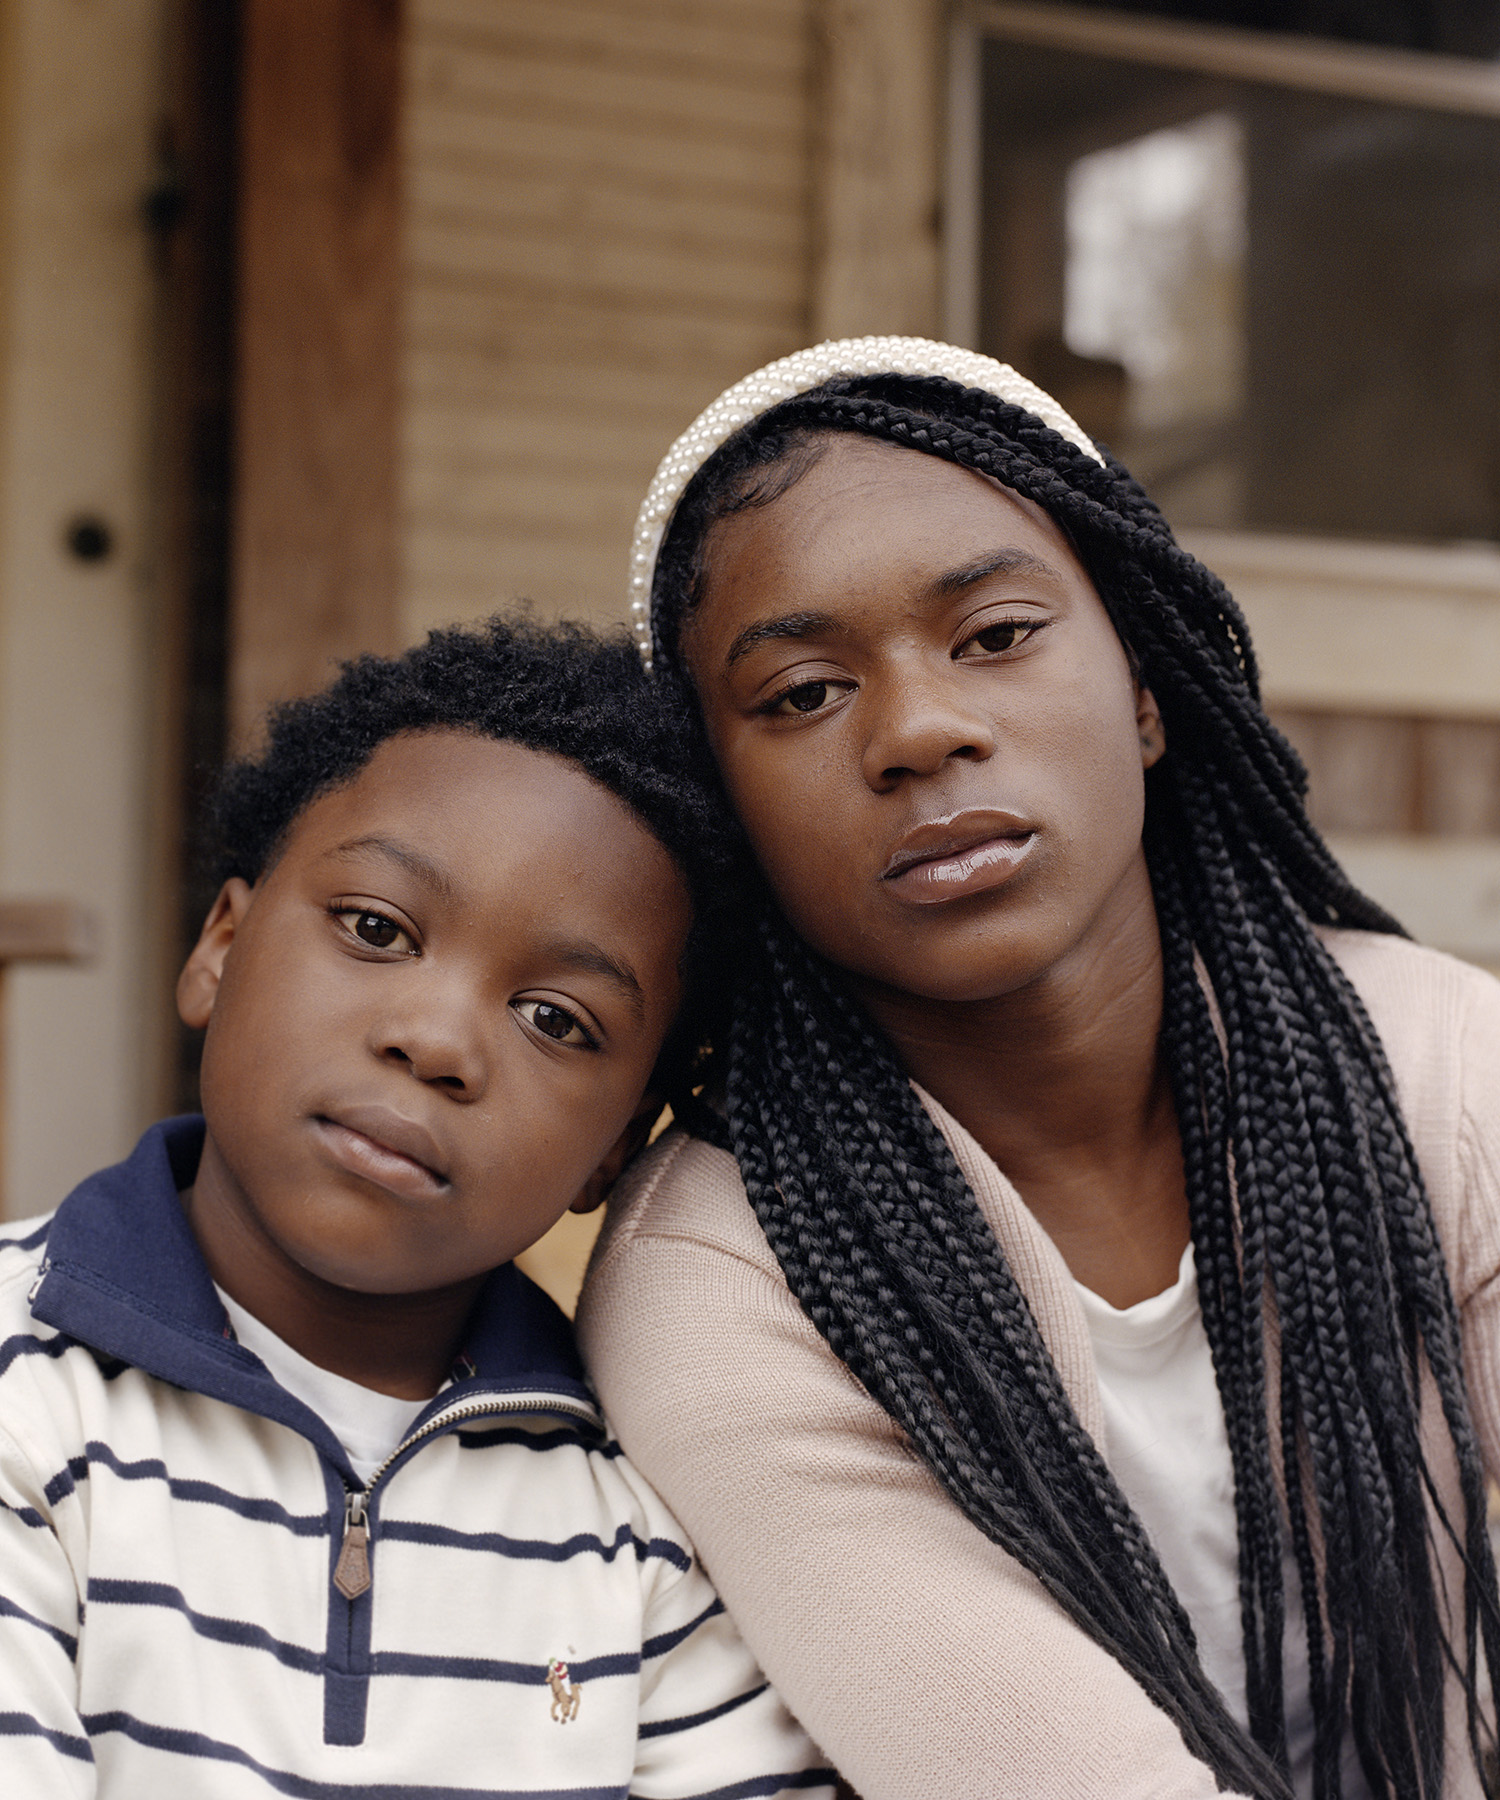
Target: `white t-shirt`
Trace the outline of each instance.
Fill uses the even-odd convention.
[[[1103,1456],[1144,1526],[1195,1630],[1202,1666],[1241,1725],[1248,1724],[1239,1595],[1238,1544],[1232,1465],[1223,1412],[1199,1304],[1193,1249],[1188,1245],[1174,1286],[1123,1311],[1076,1283],[1093,1344],[1105,1420]],[[1283,1551],[1286,1604],[1284,1671],[1289,1749],[1294,1789],[1302,1797],[1312,1793],[1313,1720],[1309,1695],[1307,1647],[1299,1581],[1289,1541]],[[1350,1739],[1343,1758],[1345,1800],[1368,1800],[1369,1792]]]
[[[382,1463],[392,1454],[431,1399],[412,1401],[373,1390],[324,1369],[302,1356],[215,1284],[238,1341],[257,1356],[278,1383],[325,1421],[345,1450],[356,1474],[366,1485]]]

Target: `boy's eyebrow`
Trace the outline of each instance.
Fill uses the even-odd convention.
[[[543,956],[568,968],[583,972],[596,974],[610,981],[622,991],[638,1021],[643,1019],[645,1010],[644,993],[640,982],[629,965],[588,940],[574,939],[555,939],[547,942],[542,948]]]
[[[1007,547],[979,558],[968,564],[942,574],[932,582],[929,591],[936,597],[951,597],[992,576],[1000,574],[1028,574],[1060,579],[1060,572],[1050,564],[1028,551],[1015,547]]]
[[[540,948],[541,956],[566,968],[596,974],[613,983],[623,992],[637,1018],[644,1018],[645,1000],[641,982],[628,964],[587,939],[551,939]],[[443,867],[407,844],[377,835],[370,835],[340,843],[330,854],[339,858],[371,852],[386,857],[451,901],[455,888]]]
[[[838,629],[837,622],[831,614],[818,612],[801,612],[753,623],[743,629],[730,644],[725,657],[725,669],[731,667],[763,642],[801,639],[833,632]]]
[[[342,842],[330,854],[336,857],[346,858],[372,852],[393,862],[434,890],[443,900],[451,902],[455,897],[454,885],[446,870],[439,864],[416,849],[399,841],[378,835],[370,835]]]

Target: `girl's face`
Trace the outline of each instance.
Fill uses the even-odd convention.
[[[1062,534],[1042,509],[990,479],[924,454],[841,434],[829,437],[813,467],[774,503],[724,519],[710,534],[703,599],[685,628],[683,646],[727,787],[761,864],[791,922],[816,950],[880,990],[955,1003],[1000,998],[1080,955],[1104,954],[1153,914],[1142,848],[1143,772],[1164,749],[1156,703],[1138,683],[1094,587]]]

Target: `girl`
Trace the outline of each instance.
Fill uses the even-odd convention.
[[[633,565],[638,628],[658,674],[698,710],[761,883],[722,1076],[723,1116],[661,1141],[618,1193],[582,1313],[593,1369],[626,1447],[683,1518],[772,1680],[866,1800],[983,1796],[1431,1796],[1481,1793],[1489,1727],[1479,1709],[1500,1644],[1483,1475],[1500,1451],[1500,990],[1489,976],[1417,947],[1345,878],[1305,816],[1303,768],[1261,710],[1246,623],[1221,583],[1181,550],[1140,488],[1045,395],[991,360],[916,339],[824,344],[732,388],[672,449],[647,499]]]

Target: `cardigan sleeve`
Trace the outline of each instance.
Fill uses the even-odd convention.
[[[1387,935],[1355,931],[1327,931],[1321,935],[1357,989],[1384,1045],[1427,1190],[1459,1312],[1471,1413],[1490,1475],[1500,1478],[1500,982],[1485,970],[1430,949]],[[1434,1412],[1424,1427],[1442,1479],[1450,1457]]]
[[[788,1704],[863,1800],[991,1800],[999,1792],[1047,1800],[1097,1793],[1119,1800],[1208,1800],[1218,1792],[1210,1769],[1189,1754],[1177,1729],[1114,1660],[1072,1623],[1032,1577],[961,1516],[891,1421],[828,1349],[785,1286],[727,1155],[679,1136],[662,1142],[628,1177],[593,1265],[580,1314],[583,1344],[609,1415],[628,1453],[682,1521],[750,1647]]]
[[[1460,1084],[1461,1106],[1458,1134],[1460,1228],[1455,1286],[1462,1319],[1466,1373],[1474,1420],[1490,1475],[1500,1477],[1500,982],[1481,977],[1470,984],[1461,1038]]]

